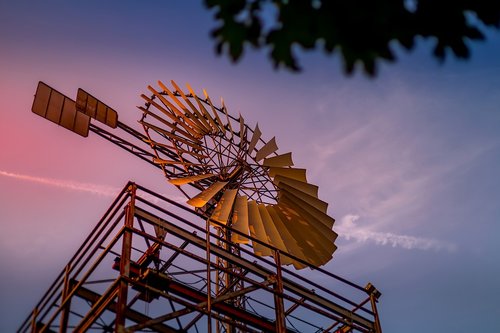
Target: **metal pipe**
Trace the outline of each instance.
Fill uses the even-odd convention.
[[[136,188],[134,183],[129,186],[130,200],[125,209],[126,210],[125,217],[125,228],[122,243],[122,254],[120,260],[120,277],[130,277],[131,248],[132,246],[132,231],[134,219]],[[123,333],[125,330],[125,324],[126,318],[125,313],[127,306],[128,283],[125,279],[120,279],[120,283],[118,289],[118,299],[116,315],[115,332],[118,333]]]
[[[284,305],[284,301],[281,295],[283,294],[283,285],[281,269],[281,264],[280,251],[276,250],[274,253],[276,264],[276,273],[274,287],[275,291],[274,296],[275,307],[276,319],[276,333],[282,333],[286,332],[286,326]]]

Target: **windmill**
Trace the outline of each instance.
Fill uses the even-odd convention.
[[[222,99],[220,107],[215,106],[205,89],[201,98],[188,84],[184,92],[173,80],[170,88],[159,80],[158,87],[148,86],[149,95],[142,94],[145,105],[137,107],[141,114],[139,122],[144,129],[141,133],[119,121],[116,111],[84,90],[78,89],[76,102],[42,82],[39,83],[32,108],[33,112],[84,137],[91,131],[160,169],[170,183],[178,188],[186,196],[186,201],[206,222],[207,261],[210,262],[210,228],[216,229],[216,246],[239,258],[241,246],[250,246],[255,256],[272,258],[275,262],[280,282],[280,265],[291,266],[298,271],[308,266],[316,269],[329,261],[336,249],[335,242],[337,235],[332,229],[335,220],[327,214],[327,203],[318,198],[318,186],[307,183],[306,170],[294,167],[291,153],[279,153],[275,138],[264,142],[258,125],[252,128],[246,124],[243,117],[231,115]],[[239,280],[241,267],[219,256],[215,256],[215,291],[212,296],[211,286],[212,272],[207,269],[207,306],[210,313],[210,297],[221,297],[229,291],[236,294],[245,288],[243,279]],[[92,123],[92,118],[117,131],[121,131],[137,140],[137,145]],[[233,332],[237,330],[232,324],[219,320],[216,327],[217,331]],[[276,331],[285,331],[284,316],[276,315]],[[245,308],[244,298],[232,297],[231,306]],[[373,296],[379,292],[371,284],[366,288],[374,307]],[[343,331],[349,331],[356,327],[356,316],[353,324],[344,320]],[[280,302],[276,302],[277,313],[285,313],[282,297]],[[366,332],[380,332],[377,314],[373,329]],[[156,242],[148,251],[157,252],[161,249]],[[277,293],[283,293],[283,287],[278,283]],[[211,331],[211,319],[207,327]],[[361,325],[366,325],[360,317]]]

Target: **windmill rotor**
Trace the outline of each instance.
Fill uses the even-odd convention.
[[[279,153],[275,137],[267,142],[263,140],[258,124],[253,129],[248,126],[241,115],[236,118],[230,114],[222,98],[220,107],[215,106],[207,92],[203,90],[204,98],[198,96],[190,86],[184,92],[173,80],[171,89],[158,80],[158,88],[147,86],[151,95],[141,95],[145,102],[145,106],[138,106],[142,114],[140,121],[155,156],[154,160],[163,170],[169,182],[177,187],[186,195],[188,204],[194,207],[208,219],[227,225],[240,232],[279,249],[316,266],[323,265],[331,259],[336,247],[334,243],[337,235],[332,229],[334,219],[327,214],[327,203],[318,198],[318,186],[308,183],[305,169],[294,167],[291,152]],[[251,242],[255,254],[262,256],[272,256],[271,251],[257,242]],[[291,264],[298,269],[305,267],[302,263],[285,256],[280,259],[283,265]],[[238,244],[249,243],[249,239],[236,233],[231,233],[231,242]],[[163,147],[176,152],[176,157],[165,155]]]

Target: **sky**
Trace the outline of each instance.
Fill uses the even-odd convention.
[[[236,66],[224,57],[216,57],[209,31],[217,25],[200,1],[55,1],[0,0],[0,262],[0,332],[12,332],[19,326],[124,185],[130,180],[174,197],[179,195],[158,170],[94,135],[84,139],[31,113],[31,104],[39,80],[72,97],[80,86],[118,111],[121,121],[138,129],[140,94],[158,80],[190,84],[198,93],[206,89],[214,100],[222,95],[231,114],[241,114],[252,128],[257,122],[266,140],[275,136],[281,152],[292,151],[295,165],[307,169],[309,182],[318,185],[320,198],[329,203],[329,214],[336,219],[334,230],[339,234],[337,253],[324,268],[359,284],[373,283],[382,293],[379,306],[383,332],[450,332],[493,331],[500,326],[500,241],[500,33],[487,30],[487,42],[471,44],[473,59],[463,62],[449,57],[443,65],[431,58],[431,41],[419,40],[416,52],[397,51],[401,59],[395,64],[382,64],[377,78],[371,79],[360,73],[348,78],[342,73],[340,60],[317,53],[301,53],[302,74],[273,70],[265,51],[249,51]]]

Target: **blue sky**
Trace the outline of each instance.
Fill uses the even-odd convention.
[[[274,72],[264,52],[249,51],[237,66],[215,55],[208,31],[216,25],[199,1],[168,2],[158,1],[89,1],[70,4],[64,1],[0,1],[0,198],[0,280],[0,332],[10,332],[18,327],[112,200],[111,193],[131,179],[173,196],[178,195],[155,170],[96,137],[83,139],[30,113],[36,83],[41,80],[71,96],[79,86],[100,97],[119,112],[122,121],[133,126],[139,115],[135,108],[148,84],[173,79],[182,84],[188,82],[198,91],[205,87],[212,97],[222,96],[233,114],[241,113],[250,125],[258,123],[266,139],[276,136],[280,151],[293,151],[295,165],[307,168],[309,181],[320,186],[320,197],[329,203],[329,212],[337,221],[334,228],[339,234],[339,251],[324,268],[363,285],[370,280],[383,294],[379,305],[384,332],[453,332],[491,331],[500,326],[500,307],[497,298],[500,293],[500,222],[500,34],[488,32],[488,42],[472,44],[472,60],[465,62],[450,59],[442,66],[430,58],[430,42],[420,41],[418,50],[410,55],[400,50],[401,59],[396,65],[382,65],[377,79],[369,79],[360,73],[350,78],[343,76],[339,60],[309,53],[302,55],[303,73]],[[97,192],[67,189],[69,182],[82,189],[100,186]],[[43,185],[39,178],[60,182],[63,186]]]

